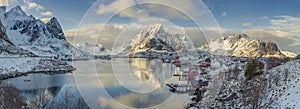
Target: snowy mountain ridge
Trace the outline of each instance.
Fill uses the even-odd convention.
[[[235,56],[238,57],[247,57],[252,58],[263,57],[270,58],[268,57],[282,58],[289,57],[293,58],[296,54],[291,52],[285,51],[280,50],[278,46],[275,42],[271,41],[265,42],[260,40],[254,39],[249,36],[245,34],[239,34],[237,35],[233,35],[222,38],[224,39],[220,39],[213,41],[211,41],[209,45],[210,51],[213,52],[221,51],[225,52],[229,55]]]
[[[15,45],[22,48],[30,51],[34,53],[39,56],[47,56],[66,55],[70,55],[81,56],[85,55],[84,53],[80,51],[75,48],[69,43],[67,42],[60,24],[56,18],[54,16],[49,22],[45,23],[43,22],[39,19],[37,19],[31,15],[29,16],[22,10],[20,6],[17,6],[6,12],[4,11],[6,11],[5,7],[1,7],[0,13],[1,20],[3,24],[6,29],[6,33],[10,41]]]
[[[191,40],[187,37],[183,35],[179,34],[172,35],[166,32],[162,24],[157,24],[150,26],[148,30],[145,31],[145,30],[140,31],[140,33],[136,35],[134,39],[123,47],[124,48],[123,53],[129,54],[142,53],[161,52],[181,52],[193,49],[195,49],[193,44]]]
[[[3,57],[8,57],[9,55],[9,57],[13,56],[11,57],[28,56],[33,56],[35,55],[31,52],[15,46],[8,38],[5,32],[7,31],[5,29],[1,22],[0,20],[0,56]]]

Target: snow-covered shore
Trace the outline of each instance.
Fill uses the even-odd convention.
[[[41,73],[50,74],[63,73],[67,73],[75,70],[75,68],[68,64],[68,63],[52,59],[38,58],[0,58],[0,80],[24,75],[32,73]]]

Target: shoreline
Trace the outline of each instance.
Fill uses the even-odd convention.
[[[76,70],[76,68],[71,68],[73,69],[64,70],[48,71],[36,71],[22,72],[18,72],[6,74],[0,74],[0,81],[5,80],[12,78],[20,77],[21,76],[25,76],[31,74],[41,74],[52,75],[59,74],[63,74],[74,73],[72,72]]]

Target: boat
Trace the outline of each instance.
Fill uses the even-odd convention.
[[[32,80],[26,79],[25,78],[24,82],[30,82]]]

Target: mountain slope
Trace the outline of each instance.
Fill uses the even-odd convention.
[[[188,38],[180,34],[172,35],[166,32],[161,24],[157,24],[150,26],[150,28],[146,31],[142,31],[137,35],[136,35],[134,39],[132,39],[130,43],[126,44],[124,48],[123,53],[131,54],[140,53],[163,52],[180,52],[192,49],[194,48],[192,41]]]
[[[215,52],[218,50],[222,50],[226,51],[230,55],[238,57],[247,57],[252,58],[263,57],[267,57],[284,58],[292,55],[294,53],[287,52],[289,51],[284,51],[284,55],[276,43],[272,41],[265,42],[260,40],[254,39],[253,39],[249,36],[245,34],[237,34],[239,35],[234,35],[226,37],[223,38],[223,39],[215,41],[212,41],[209,46],[209,47],[213,48],[217,45],[214,44],[221,44],[220,47],[221,48],[215,49],[211,52]]]
[[[274,95],[271,97],[276,98],[273,104],[274,107],[286,108],[288,107],[293,109],[293,108],[297,109],[300,108],[300,104],[299,100],[300,94],[300,83],[299,85],[300,79],[300,67],[299,69],[300,64],[300,60],[294,60],[296,61],[292,61],[285,63],[285,64],[272,69],[272,70],[269,71],[271,76],[270,77],[278,78],[279,80],[279,82],[276,81],[276,79],[272,81],[274,81],[272,85],[278,87],[274,87],[273,89],[274,91],[270,93],[270,94]]]
[[[37,19],[31,15],[31,16],[26,15],[26,13],[19,7],[21,6],[16,6],[18,7],[13,8],[7,12],[6,12],[1,15],[1,19],[3,22],[3,24],[6,29],[6,33],[9,39],[13,44],[22,48],[30,51],[40,56],[44,56],[67,55],[71,55],[76,52],[76,56],[84,55],[83,53],[75,48],[70,44],[67,41],[63,33],[63,31],[57,19],[54,17],[48,22],[46,24],[39,19]]]
[[[215,108],[243,108],[247,109],[250,108],[259,109],[280,108],[284,109],[286,108],[297,109],[300,107],[299,102],[300,92],[300,88],[299,84],[300,80],[300,60],[294,60],[273,68],[261,74],[256,76],[247,81],[244,75],[245,72],[238,69],[241,63],[229,66],[229,71],[227,71],[222,84],[223,84],[217,98],[214,100],[212,105],[206,107]]]
[[[13,56],[34,56],[34,54],[29,51],[22,49],[13,45],[12,42],[10,42],[5,32],[5,29],[3,25],[2,24],[1,19],[0,21],[0,55],[4,57]]]

